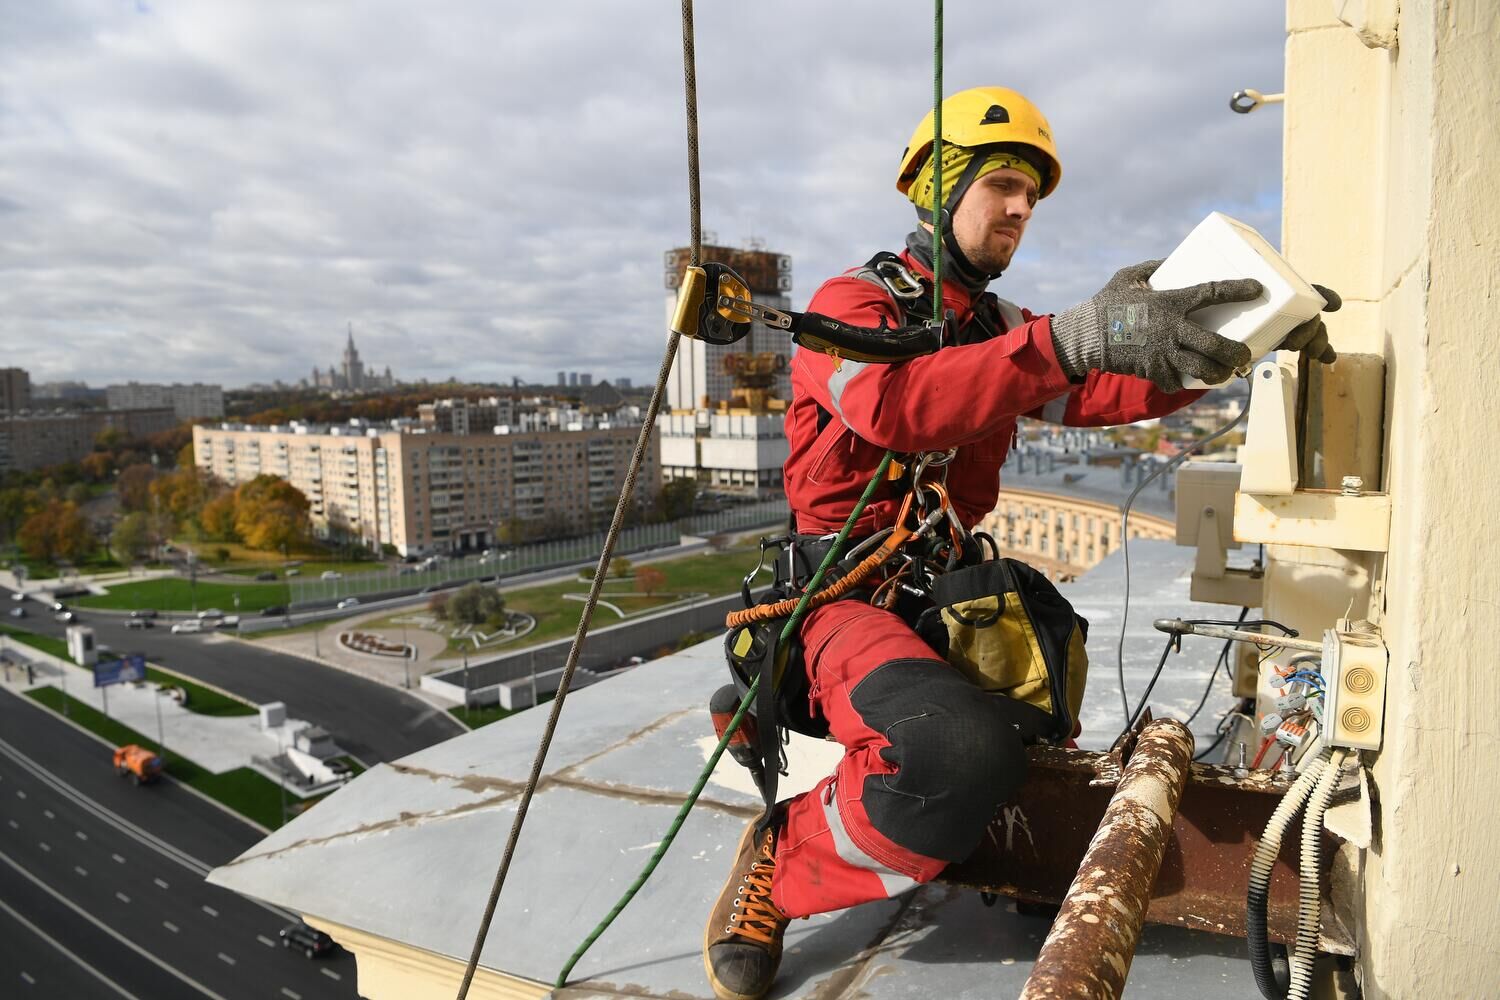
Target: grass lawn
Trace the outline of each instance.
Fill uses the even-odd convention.
[[[316,579],[322,572],[333,571],[349,576],[367,572],[387,570],[386,564],[380,562],[360,561],[356,562],[336,561],[316,561],[308,559],[298,568],[300,577]],[[276,572],[279,578],[283,578],[284,570],[278,556],[276,562],[245,565],[240,565],[233,562],[226,564],[226,568],[220,569],[214,563],[200,563],[200,566],[207,566],[227,575],[248,577],[253,579],[256,574],[264,572]]]
[[[666,574],[663,592],[649,597],[634,590],[631,578],[608,578],[600,599],[616,604],[630,616],[681,600],[680,593],[700,593],[718,597],[738,590],[744,575],[755,565],[758,547],[742,547],[721,552],[699,553],[649,564]],[[535,629],[524,637],[487,651],[521,649],[574,635],[584,602],[563,597],[567,594],[587,595],[588,581],[569,580],[558,583],[505,591],[506,609],[531,615],[537,622]],[[412,608],[369,623],[360,627],[392,633],[402,628],[390,619],[421,612]],[[448,649],[440,658],[456,658],[464,652],[475,653],[473,643],[449,638]],[[597,609],[593,620],[595,628],[621,621],[610,609]],[[768,577],[757,583],[757,589],[771,582]]]
[[[149,681],[184,688],[188,694],[187,709],[202,715],[225,717],[246,716],[259,714],[256,707],[200,685],[179,675],[148,666],[147,677]],[[0,624],[0,632],[41,651],[65,660],[69,659],[66,644],[63,640],[22,631]]]
[[[463,721],[472,728],[478,728],[526,710],[522,709],[510,710],[502,707],[497,703],[492,705],[480,706],[473,706],[467,709],[461,706],[448,709],[450,714]],[[553,695],[545,694],[540,697],[540,704],[545,704],[553,700]]]
[[[74,562],[70,568],[80,573],[96,573],[127,568],[114,559],[107,548],[101,546],[88,556]],[[37,560],[18,553],[11,558],[13,563],[25,566],[30,580],[57,578],[61,570],[49,560]]]
[[[273,829],[282,825],[282,792],[279,785],[248,767],[239,768],[222,774],[214,774],[191,761],[176,754],[168,747],[162,755],[166,772],[180,781],[202,792],[252,820]],[[117,746],[132,743],[148,747],[157,746],[154,741],[55,688],[41,687],[27,692],[27,696],[60,714],[64,713],[73,721]],[[101,751],[100,767],[110,767],[110,759]]]
[[[260,583],[230,584],[199,581],[195,590],[189,580],[176,577],[166,577],[112,586],[107,594],[79,597],[72,602],[78,606],[122,610],[148,608],[169,611],[188,611],[194,609],[194,591],[198,610],[216,607],[230,614],[256,612],[271,605],[287,605],[290,601],[289,587],[284,583]],[[238,609],[233,600],[237,593],[240,599]]]

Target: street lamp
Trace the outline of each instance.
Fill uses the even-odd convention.
[[[156,715],[156,719],[158,726],[158,752],[164,759],[165,751],[163,722],[161,708],[161,698],[163,694],[162,688],[158,687],[156,693],[155,703]]]

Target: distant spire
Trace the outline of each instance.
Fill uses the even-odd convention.
[[[352,322],[348,322],[347,327],[348,332],[347,341],[348,347],[352,349],[354,346],[352,335]]]

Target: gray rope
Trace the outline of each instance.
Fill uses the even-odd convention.
[[[539,780],[615,548],[676,355],[680,334],[671,331],[652,394],[624,482],[550,712],[549,718],[516,813],[490,893],[456,1000],[466,1000],[529,807]],[[685,83],[689,161],[690,221],[691,228],[690,265],[697,266],[701,252],[701,220],[698,173],[698,138],[693,39],[692,0],[682,0]]]

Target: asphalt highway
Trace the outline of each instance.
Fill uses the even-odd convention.
[[[313,961],[282,947],[277,934],[291,915],[205,883],[205,873],[257,842],[261,833],[173,782],[136,787],[115,777],[107,746],[10,692],[0,692],[0,996],[17,997],[223,998],[355,998],[354,959],[342,951]]]
[[[119,652],[143,652],[149,660],[192,678],[208,682],[256,703],[285,702],[289,716],[306,720],[328,730],[342,747],[366,764],[397,759],[463,733],[462,727],[447,714],[401,691],[340,670],[205,633],[172,635],[167,627],[127,630],[124,617],[80,611],[74,623],[93,626],[97,643]],[[14,626],[63,639],[68,625],[54,621],[46,606],[37,601],[12,602],[9,591],[0,590],[0,606],[7,611],[19,603],[28,610],[25,619],[0,619]]]

